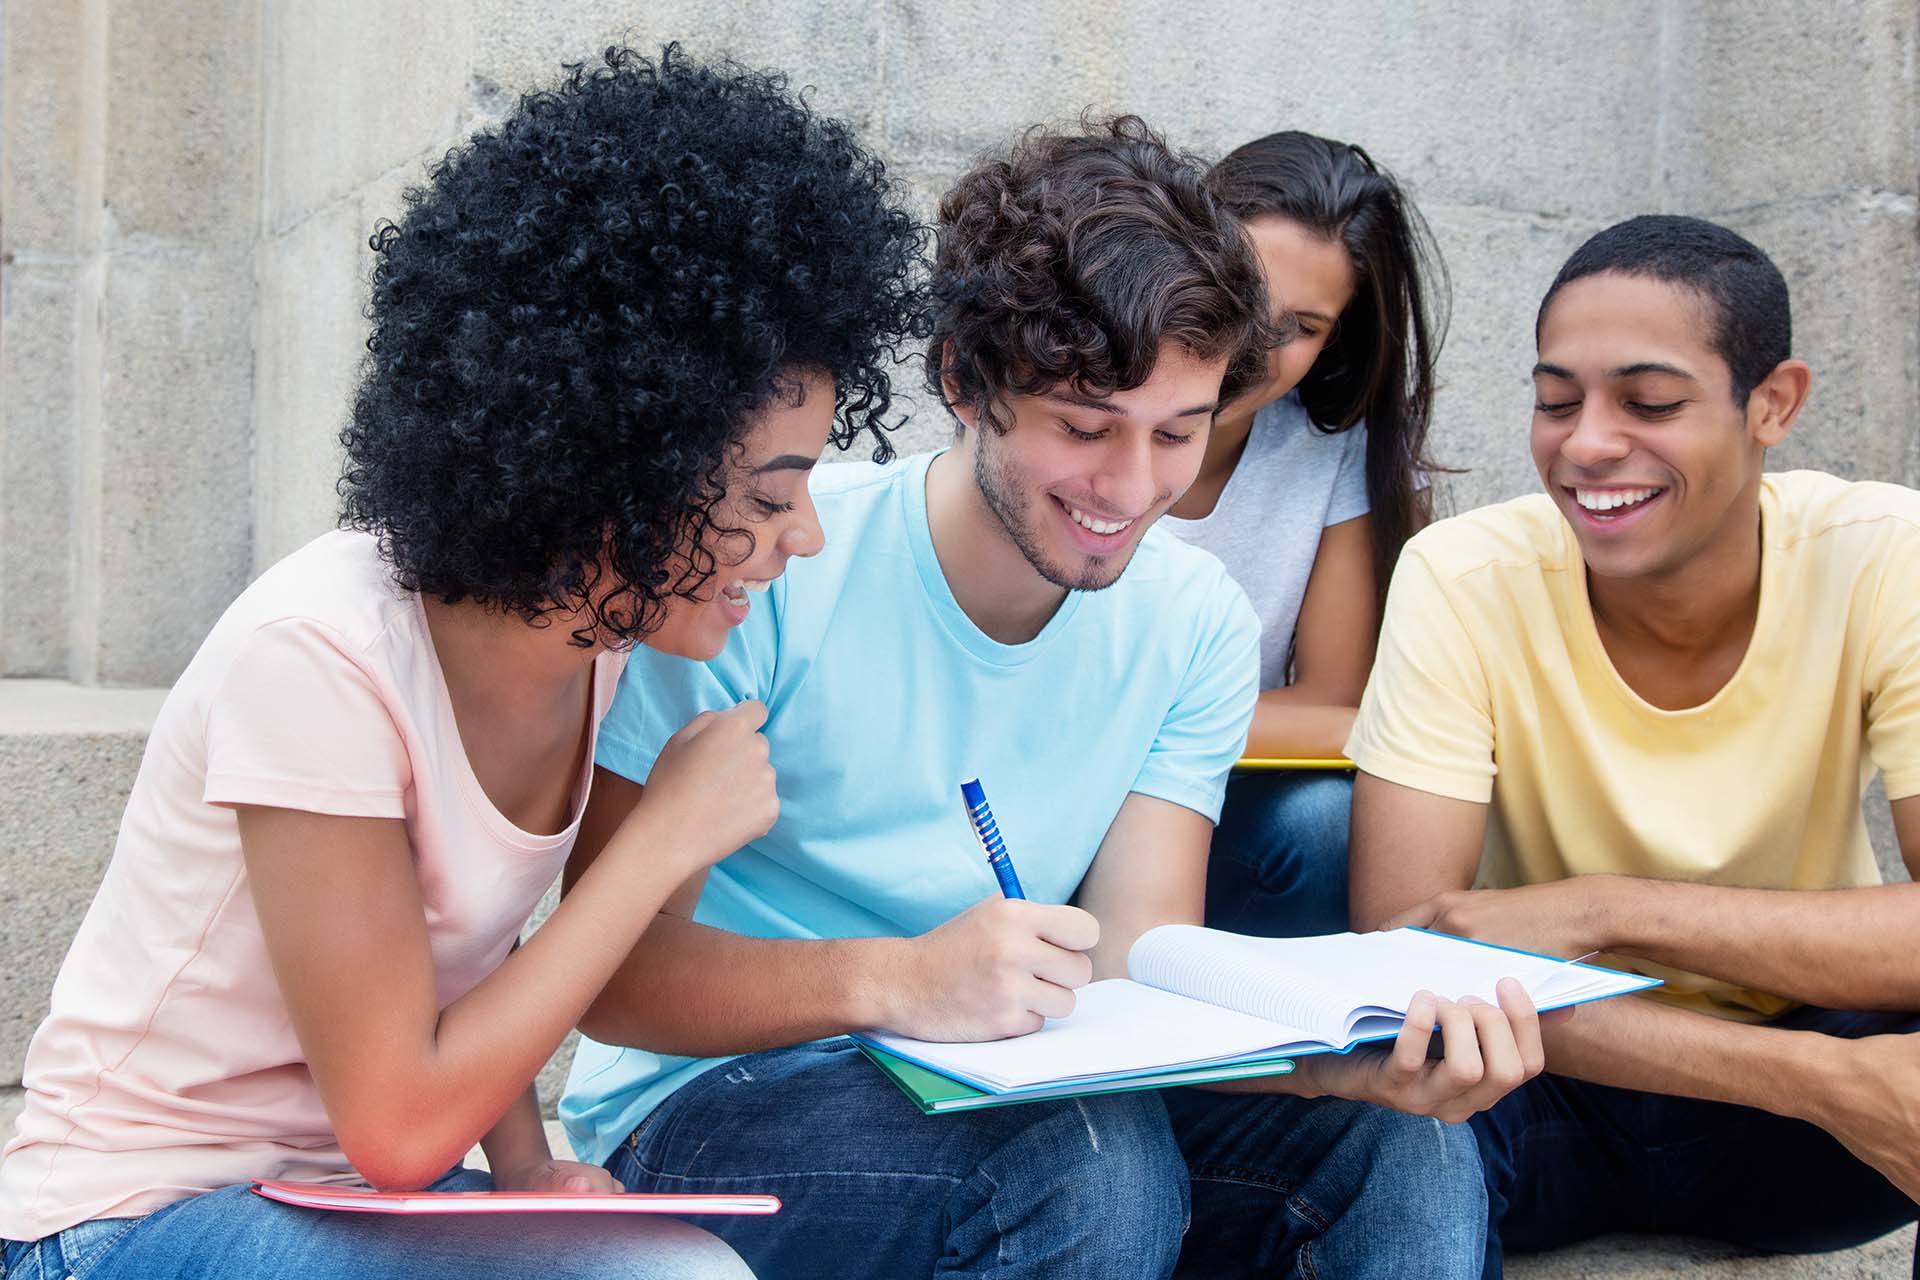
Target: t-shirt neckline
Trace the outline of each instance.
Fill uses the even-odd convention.
[[[433,672],[435,712],[441,724],[444,740],[456,746],[454,769],[459,785],[473,811],[494,836],[502,842],[530,852],[546,852],[576,837],[589,796],[601,705],[604,651],[593,656],[590,669],[588,748],[581,775],[575,778],[568,801],[572,814],[569,824],[556,833],[542,834],[526,831],[504,815],[492,801],[475,773],[451,703],[450,693],[419,591],[408,591],[410,608]]]
[[[949,634],[971,655],[994,666],[1017,667],[1036,658],[1067,628],[1087,592],[1069,590],[1058,608],[1036,636],[1020,644],[1003,644],[984,633],[959,605],[946,578],[933,545],[926,504],[926,483],[932,462],[947,451],[941,450],[916,457],[900,488],[901,514],[924,597]]]
[[[1209,511],[1199,517],[1178,517],[1168,513],[1160,518],[1171,522],[1168,528],[1176,534],[1186,529],[1201,534],[1223,519],[1224,513],[1244,500],[1244,492],[1255,482],[1250,478],[1260,470],[1265,456],[1281,448],[1296,430],[1303,426],[1311,430],[1312,424],[1299,400],[1297,391],[1290,391],[1257,410],[1240,456]]]

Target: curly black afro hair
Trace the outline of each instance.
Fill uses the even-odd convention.
[[[720,527],[713,515],[742,436],[777,394],[791,397],[797,371],[830,374],[838,401],[832,440],[843,449],[870,432],[878,459],[891,455],[884,431],[897,341],[923,335],[922,234],[880,162],[857,145],[845,124],[813,114],[781,76],[723,63],[697,65],[669,44],[656,61],[624,48],[608,48],[600,66],[571,65],[558,89],[526,95],[504,122],[448,153],[406,197],[404,217],[376,228],[367,359],[343,441],[342,525],[376,533],[398,584],[454,603],[467,599],[532,620],[585,606],[592,621],[575,638],[630,644],[658,624],[668,598],[695,594],[717,570],[716,547],[748,534]]]

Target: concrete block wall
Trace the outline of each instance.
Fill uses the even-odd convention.
[[[1455,285],[1434,451],[1464,473],[1442,480],[1443,503],[1459,510],[1536,488],[1524,445],[1533,308],[1556,267],[1593,230],[1638,211],[1686,211],[1726,220],[1776,255],[1795,293],[1797,348],[1817,370],[1812,403],[1775,463],[1920,484],[1920,349],[1914,0],[1809,6],[1737,0],[1540,7],[1524,0],[1162,5],[1116,0],[1033,7],[988,0],[754,0],[718,7],[689,0],[426,0],[398,7],[365,0],[0,0],[0,678],[0,837],[0,904],[21,907],[0,930],[0,1095],[18,1076],[19,1052],[104,859],[152,708],[224,605],[252,576],[333,522],[338,433],[363,348],[367,236],[434,159],[572,61],[619,40],[647,50],[680,38],[692,53],[786,68],[819,110],[849,119],[892,165],[924,213],[978,152],[1002,147],[1023,125],[1096,111],[1137,110],[1181,145],[1210,157],[1273,128],[1298,127],[1359,141],[1407,182],[1435,232]],[[949,429],[903,370],[904,450],[936,445]],[[1576,1257],[1551,1274],[1625,1274]]]

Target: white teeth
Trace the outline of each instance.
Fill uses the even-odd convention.
[[[730,603],[740,608],[747,607],[747,584],[740,580],[736,580],[725,585],[721,591],[722,596]]]
[[[748,592],[765,592],[771,585],[770,580],[748,580],[742,584]]]
[[[1648,500],[1665,491],[1661,486],[1621,490],[1606,490],[1575,488],[1574,495],[1577,503],[1584,509],[1599,512],[1635,505]]]
[[[1131,520],[1117,521],[1105,521],[1094,518],[1076,508],[1068,506],[1067,509],[1072,519],[1077,523],[1099,535],[1104,536],[1119,532],[1129,527],[1135,521]]]

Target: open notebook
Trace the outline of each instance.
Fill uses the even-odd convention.
[[[1519,980],[1542,1011],[1658,986],[1658,980],[1413,929],[1292,939],[1264,939],[1186,925],[1167,925],[1144,933],[1128,954],[1129,978],[1098,981],[1078,990],[1075,1012],[1023,1037],[974,1043],[928,1042],[876,1031],[856,1038],[866,1045],[1004,1101],[1149,1085],[1148,1077],[1179,1075],[1180,1079],[1152,1080],[1154,1086],[1287,1070],[1284,1060],[1394,1037],[1414,995],[1424,989],[1452,999],[1472,995],[1496,1002],[1495,984],[1505,976]]]

